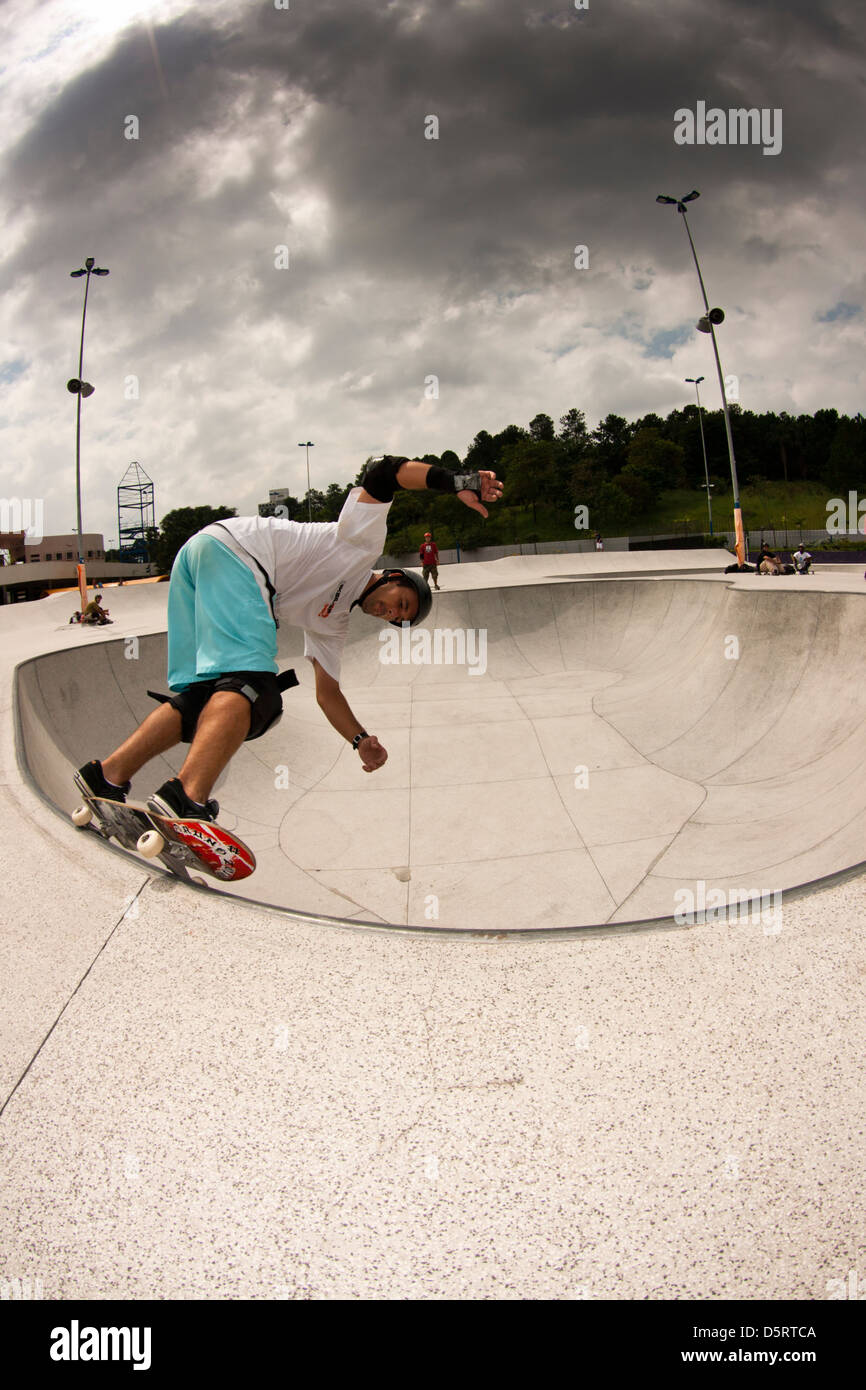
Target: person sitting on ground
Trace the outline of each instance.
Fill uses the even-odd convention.
[[[109,624],[111,621],[108,615],[108,610],[102,610],[102,597],[98,593],[93,600],[87,605],[82,614],[81,621],[85,623],[102,625]]]
[[[796,573],[801,574],[807,574],[811,573],[812,557],[810,553],[806,551],[801,543],[799,547],[792,555],[792,560]]]
[[[758,573],[763,574],[778,575],[782,573],[782,562],[778,553],[771,550],[768,543],[764,541],[761,546],[761,550],[758,559]]]
[[[189,539],[175,557],[168,593],[168,695],[148,692],[161,703],[124,743],[103,760],[91,760],[74,775],[81,793],[125,802],[134,775],[152,759],[184,741],[192,745],[178,775],[164,783],[147,802],[157,814],[215,820],[220,809],[210,792],[242,742],[260,737],[281,718],[283,689],[297,682],[292,671],[277,675],[277,625],[280,620],[304,630],[304,657],[312,663],[318,705],[335,730],[358,752],[367,773],[383,766],[388,752],[353,713],[340,687],[341,657],[353,608],[396,627],[421,623],[433,605],[428,583],[412,571],[393,568],[374,572],[371,564],[385,550],[389,507],[398,488],[451,493],[486,519],[485,503],[500,500],[503,486],[490,471],[458,473],[405,457],[385,456],[368,462],[361,485],[351,490],[336,523],[313,523],[258,516],[226,519],[209,525]]]
[[[438,548],[432,538],[432,533],[426,532],[418,554],[422,565],[422,576],[425,581],[429,581],[430,576],[432,575],[434,586],[437,591],[441,588],[438,583],[438,573],[439,555]]]

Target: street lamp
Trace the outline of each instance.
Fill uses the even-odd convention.
[[[102,276],[110,274],[108,269],[95,267],[95,258],[87,257],[83,267],[69,273],[72,278],[87,276],[86,280],[81,329],[78,376],[66,382],[68,391],[77,396],[76,439],[76,487],[77,509],[78,557],[78,565],[83,567],[80,450],[81,418],[81,400],[93,394],[94,387],[82,379],[84,334],[87,302],[91,274]],[[80,569],[79,574],[79,586],[81,591],[82,603],[86,605],[86,581]]]
[[[700,428],[705,475],[705,484],[707,495],[708,516],[709,524],[709,534],[713,535],[713,525],[710,495],[710,486],[708,474],[707,458],[702,418],[702,409],[699,394],[699,384],[706,378],[702,375],[697,378],[686,378],[685,380],[695,385]]]
[[[722,369],[715,335],[714,327],[724,321],[724,311],[720,308],[710,308],[694,244],[688,224],[685,204],[701,196],[696,189],[679,199],[659,194],[656,199],[658,203],[674,205],[683,217],[700,285],[706,313],[698,322],[697,328],[711,337],[717,370],[723,408],[732,481],[734,518],[737,560],[741,568],[746,562],[746,547],[730,419]]]
[[[315,447],[312,441],[298,443],[298,447],[304,447],[306,450],[307,488],[308,506],[308,520],[312,521],[311,507],[310,484],[309,459],[309,447]]]

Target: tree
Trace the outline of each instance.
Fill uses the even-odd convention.
[[[300,520],[305,521],[309,520],[320,522],[328,520],[326,497],[322,490],[311,488],[303,495]]]
[[[537,502],[555,503],[556,473],[555,468],[556,452],[554,442],[537,438],[530,440],[520,440],[508,446],[503,456],[503,462],[508,474],[509,500],[511,504],[532,504],[534,521]]]
[[[159,541],[159,527],[149,527],[145,529],[145,543],[149,560],[155,562],[156,558],[157,548]],[[116,552],[112,552],[111,559],[122,560],[122,552],[120,549]]]
[[[588,508],[588,519],[587,532],[611,530],[627,524],[635,511],[634,503],[619,485],[608,478],[604,469],[596,465],[593,459],[587,454],[573,467],[571,481],[571,497],[573,504]]]
[[[507,459],[507,452],[510,446],[529,437],[527,431],[521,427],[514,425],[509,425],[493,438],[494,455],[497,461],[493,466],[500,480],[504,481],[507,477],[508,464]]]
[[[658,497],[658,493],[647,478],[640,470],[629,464],[617,475],[616,485],[629,499],[631,513],[635,515],[647,511]]]
[[[798,417],[802,443],[803,469],[802,476],[818,480],[825,480],[825,471],[831,446],[839,420],[838,412],[834,409],[823,409],[816,412],[813,417],[805,416]]]
[[[632,427],[635,432],[645,429],[652,429],[660,433],[664,432],[664,425],[665,423],[659,415],[655,413],[650,413],[634,422]]]
[[[683,464],[684,452],[682,447],[670,440],[663,439],[657,428],[640,428],[628,446],[626,467],[623,471],[642,479],[656,495],[666,489],[674,489],[686,486],[686,478]]]
[[[468,471],[488,470],[497,472],[498,454],[494,438],[485,430],[481,430],[476,434],[465,455],[465,466]]]
[[[560,432],[558,438],[563,445],[570,450],[576,449],[581,452],[585,446],[588,438],[588,431],[584,412],[576,408],[570,408],[560,419]]]
[[[611,413],[595,429],[590,436],[590,440],[594,455],[598,463],[604,467],[611,478],[617,474],[628,462],[628,447],[633,429],[624,418]]]
[[[415,490],[399,489],[395,494],[389,514],[389,525],[396,529],[417,525],[423,526],[427,519],[435,494],[425,489]]]
[[[162,520],[157,538],[151,554],[153,560],[162,572],[169,572],[179,550],[191,536],[213,522],[237,516],[236,510],[232,508],[203,506],[180,508],[168,513]]]
[[[350,485],[343,485],[333,482],[328,485],[324,498],[325,521],[337,521],[351,489]]]
[[[843,494],[851,490],[856,491],[862,488],[866,479],[866,431],[862,423],[844,416],[837,425],[827,459],[825,477],[828,484]]]
[[[552,442],[555,437],[554,423],[551,417],[540,412],[530,421],[529,432],[532,439],[541,442]]]

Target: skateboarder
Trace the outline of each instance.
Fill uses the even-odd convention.
[[[397,488],[451,493],[486,518],[485,502],[498,501],[503,487],[491,471],[454,474],[434,464],[385,455],[368,463],[362,486],[352,489],[336,523],[305,523],[262,517],[231,518],[205,527],[182,546],[172,569],[168,603],[168,683],[172,695],[154,695],[162,703],[120,747],[103,760],[87,763],[78,774],[95,795],[123,801],[130,789],[130,779],[151,759],[183,741],[192,744],[178,776],[164,783],[147,803],[160,814],[215,820],[219,809],[209,792],[242,742],[262,736],[282,713],[281,683],[278,679],[276,630],[279,619],[304,630],[304,655],[314,668],[317,702],[331,724],[359,754],[366,773],[383,766],[388,752],[352,712],[340,688],[340,663],[352,608],[359,606],[367,615],[396,625],[421,623],[433,604],[428,584],[413,572],[396,568],[374,573],[372,563],[385,549],[389,507]]]

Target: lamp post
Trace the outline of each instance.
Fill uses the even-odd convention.
[[[315,447],[312,441],[298,443],[298,447],[304,447],[306,450],[307,489],[308,507],[308,520],[312,521],[311,508],[310,485],[309,458],[309,447]]]
[[[93,394],[94,387],[82,379],[84,334],[88,293],[91,274],[102,276],[109,275],[109,269],[95,267],[95,258],[87,257],[83,267],[69,273],[72,278],[87,276],[86,280],[81,329],[78,377],[68,380],[67,389],[77,396],[76,437],[76,486],[79,584],[82,600],[82,604],[86,606],[86,579],[84,575],[83,564],[81,486],[80,453],[81,418],[81,400]]]
[[[710,486],[708,472],[707,458],[702,420],[702,409],[699,394],[699,384],[706,378],[702,375],[697,378],[685,378],[686,382],[695,384],[702,448],[705,473],[705,486],[707,494],[707,498],[709,529],[709,534],[713,536],[713,525],[710,495]]]
[[[688,224],[685,205],[700,196],[698,190],[692,190],[689,194],[679,199],[664,195],[657,195],[656,202],[664,204],[674,205],[683,218],[697,273],[706,312],[697,325],[698,330],[710,335],[715,358],[723,408],[732,481],[735,537],[738,564],[742,567],[746,562],[746,547],[730,419],[721,364],[714,330],[714,326],[723,322],[725,315],[721,308],[710,308],[694,244]]]

